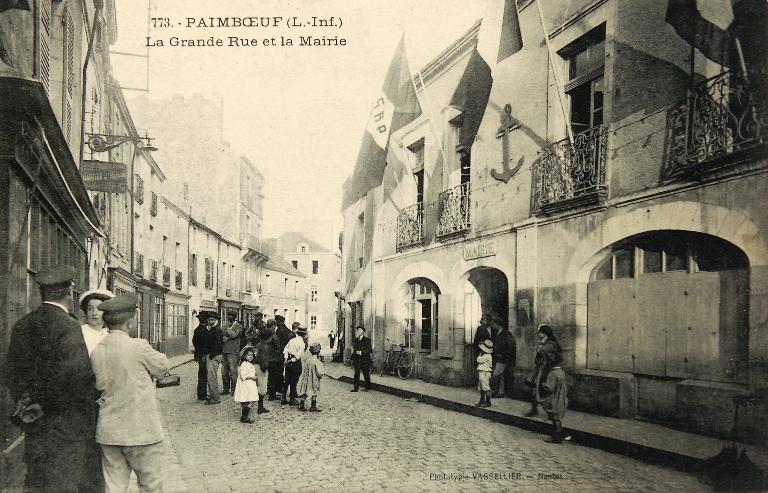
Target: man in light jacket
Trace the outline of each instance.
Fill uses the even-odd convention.
[[[227,327],[223,328],[223,340],[222,351],[223,355],[222,364],[222,374],[223,386],[222,395],[229,393],[234,394],[235,387],[238,376],[238,372],[240,345],[240,340],[243,330],[243,326],[236,320],[237,316],[235,312],[231,311],[227,313]]]
[[[135,329],[138,298],[135,294],[130,293],[118,296],[101,304],[104,321],[111,331],[93,351],[91,361],[96,380],[96,390],[103,392],[98,401],[99,411],[96,433],[96,442],[100,444],[102,453],[102,468],[105,479],[107,493],[127,491],[132,470],[136,473],[140,491],[155,492],[162,491],[162,462],[165,451],[162,426],[155,393],[154,379],[161,377],[168,371],[169,363],[165,355],[153,349],[146,340],[130,337],[129,332]]]

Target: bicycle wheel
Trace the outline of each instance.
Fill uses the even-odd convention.
[[[388,352],[385,356],[384,360],[381,365],[379,373],[379,376],[383,376],[383,374],[388,363],[390,358],[390,353]]]
[[[407,352],[403,352],[398,360],[397,367],[397,373],[400,378],[405,380],[409,378],[413,372],[415,365],[414,358],[411,354]]]

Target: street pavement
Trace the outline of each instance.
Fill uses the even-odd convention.
[[[301,413],[294,407],[267,402],[270,413],[257,416],[253,425],[239,423],[240,407],[227,396],[220,405],[207,406],[195,399],[196,366],[188,363],[174,370],[182,376],[182,386],[158,389],[169,451],[165,462],[167,490],[201,492],[252,491],[424,491],[502,491],[699,492],[712,490],[692,475],[630,459],[623,456],[570,443],[559,445],[545,443],[542,435],[374,391],[349,393],[352,386],[324,377],[319,402],[322,413]]]

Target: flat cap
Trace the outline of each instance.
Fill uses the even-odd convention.
[[[33,279],[41,286],[51,286],[60,285],[72,282],[77,276],[76,270],[71,266],[59,264],[60,265],[54,265],[40,271]]]
[[[106,314],[109,313],[113,314],[128,313],[137,310],[139,297],[137,295],[132,293],[125,293],[117,296],[109,300],[103,302],[99,307],[100,310]]]
[[[300,335],[305,335],[309,332],[308,331],[307,327],[303,326],[300,325],[298,328],[296,333]]]

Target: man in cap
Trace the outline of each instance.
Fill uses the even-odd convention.
[[[117,491],[127,491],[132,470],[136,474],[140,491],[162,491],[162,465],[165,449],[162,443],[163,433],[153,380],[161,377],[168,371],[169,363],[166,356],[152,348],[146,339],[130,337],[129,333],[136,328],[137,295],[130,293],[118,296],[101,304],[104,321],[111,331],[94,350],[91,359],[96,379],[96,388],[103,393],[98,401],[100,407],[96,431],[96,440],[102,448],[102,468],[108,492]]]
[[[36,491],[72,491],[97,490],[102,481],[98,469],[89,468],[88,452],[95,447],[95,381],[85,342],[79,324],[70,311],[73,303],[73,283],[78,274],[71,266],[57,265],[41,271],[35,276],[43,302],[37,309],[23,317],[14,325],[7,354],[7,384],[17,404],[14,416],[18,418],[26,434],[24,457],[27,469],[25,489]]]
[[[302,363],[301,358],[307,347],[306,342],[307,330],[305,327],[299,326],[294,337],[290,339],[283,350],[283,357],[285,364],[285,381],[283,389],[283,394],[281,402],[282,405],[288,404],[292,405],[297,404],[297,385],[301,375],[302,369]],[[290,401],[287,400],[290,388]]]
[[[238,371],[240,344],[240,339],[243,329],[242,325],[237,320],[237,313],[230,310],[227,314],[227,326],[223,328],[222,363],[222,371],[223,389],[221,393],[223,395],[230,393],[234,394],[235,387],[238,376]]]
[[[221,330],[218,326],[219,322],[219,315],[212,311],[207,320],[208,329],[205,336],[207,376],[209,399],[206,403],[206,405],[220,404],[220,395],[218,383],[219,376],[219,367],[223,358],[222,354],[223,344],[223,334]]]
[[[355,338],[352,343],[352,353],[351,358],[355,370],[354,374],[353,387],[352,392],[358,392],[360,384],[360,374],[362,370],[365,381],[364,391],[369,391],[371,386],[370,373],[370,368],[372,364],[372,344],[370,339],[365,336],[365,328],[361,325],[356,326]]]
[[[207,320],[211,312],[202,310],[197,315],[199,323],[193,334],[192,342],[194,349],[194,358],[198,364],[197,399],[203,401],[207,400],[207,367],[206,362],[208,350],[207,347],[206,333],[208,329]]]
[[[282,391],[284,384],[284,366],[282,354],[284,348],[287,340],[283,343],[276,332],[277,322],[273,318],[266,321],[266,329],[271,335],[274,347],[274,353],[271,357],[269,368],[268,395],[268,401],[278,400],[277,393]]]

